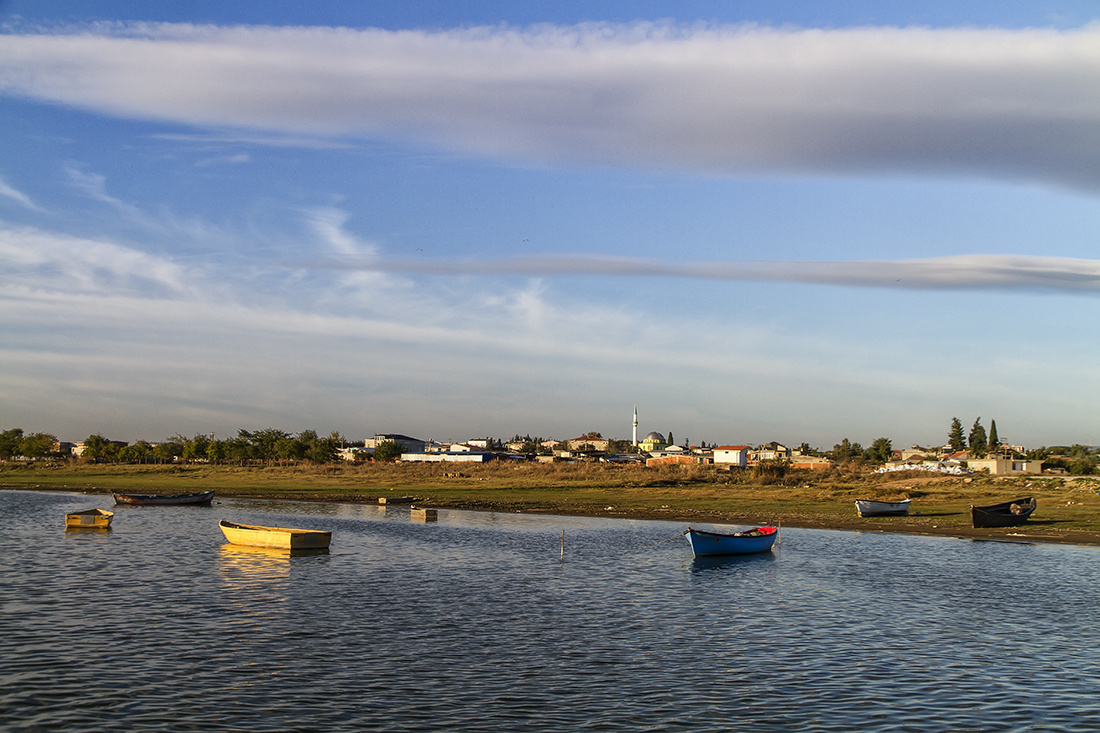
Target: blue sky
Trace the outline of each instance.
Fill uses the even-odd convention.
[[[590,430],[628,439],[635,404],[642,430],[672,431],[679,442],[832,444],[889,437],[896,447],[944,442],[951,419],[996,421],[1001,438],[1028,446],[1100,442],[1100,259],[1100,13],[1094,2],[810,3],[793,2],[477,3],[375,2],[9,2],[0,5],[0,425],[80,440],[92,433],[128,440],[263,428],[337,430],[352,439],[390,431],[442,440],[523,433],[566,439]]]

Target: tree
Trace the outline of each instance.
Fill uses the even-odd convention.
[[[675,445],[673,434],[670,430],[667,435],[667,445],[671,446]]]
[[[182,456],[185,445],[179,440],[177,435],[177,438],[171,438],[157,445],[153,449],[153,455],[158,462],[171,463],[175,461],[177,457]]]
[[[18,454],[19,450],[19,445],[22,440],[24,431],[20,428],[16,428],[0,432],[0,458],[6,459]]]
[[[320,438],[314,431],[306,431],[312,434],[312,439],[306,443],[306,452],[305,457],[309,460],[316,463],[329,463],[337,460],[339,448],[344,441],[339,432],[334,432],[325,438]],[[300,439],[307,434],[303,433],[299,438]]]
[[[404,446],[392,440],[385,440],[376,445],[374,452],[374,459],[377,461],[391,461],[399,459],[404,450]]]
[[[83,448],[82,457],[88,460],[95,462],[108,459],[108,453],[107,449],[110,444],[101,434],[95,434],[90,436],[84,441]]]
[[[188,439],[178,435],[173,438],[173,442],[177,442],[183,445],[183,449],[181,453],[181,457],[188,462],[200,459],[205,459],[207,451],[211,441],[209,435],[197,434],[192,438]]]
[[[984,457],[988,452],[988,442],[986,432],[980,421],[980,416],[975,421],[969,434],[969,447],[968,451],[971,457],[978,458]]]
[[[991,423],[988,440],[990,450],[995,451],[999,448],[1000,444],[995,420],[991,420]]]
[[[850,461],[854,458],[863,455],[863,447],[858,443],[851,443],[848,438],[844,438],[840,444],[835,444],[830,456],[837,462],[842,463]]]
[[[144,463],[153,455],[153,446],[144,440],[138,440],[135,443],[124,448],[119,453],[120,460]]]
[[[966,442],[962,424],[958,417],[953,417],[948,438],[948,442],[953,452],[960,452],[966,449]]]
[[[58,441],[54,435],[45,433],[33,433],[23,438],[19,444],[19,453],[24,456],[30,458],[36,458],[46,456],[53,452],[53,447]]]
[[[281,440],[291,437],[290,434],[284,431],[272,428],[268,428],[249,434],[245,431],[239,431],[244,435],[248,435],[252,446],[253,457],[265,460],[270,460],[276,457],[276,444]]]
[[[207,448],[206,459],[213,463],[218,463],[226,458],[226,442],[221,440],[215,440],[210,442]]]
[[[299,440],[289,437],[281,437],[275,441],[271,449],[272,453],[271,456],[280,460],[289,461],[299,460],[305,456],[306,450],[306,446]]]
[[[878,437],[866,451],[866,455],[869,460],[878,463],[884,463],[890,460],[892,456],[892,442],[888,439],[884,437]]]

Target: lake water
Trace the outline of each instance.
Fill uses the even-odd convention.
[[[635,731],[1097,731],[1100,723],[1100,550],[1091,547],[1010,544],[871,533],[784,528],[777,553],[725,560],[693,561],[681,523],[439,510],[437,523],[412,521],[409,508],[218,499],[213,507],[112,507],[109,496],[0,490],[5,529],[0,536],[0,729],[7,731]],[[299,556],[227,546],[216,524],[221,517],[248,523],[330,529],[334,538],[328,555]],[[110,532],[66,533],[63,514],[93,506],[116,511]]]

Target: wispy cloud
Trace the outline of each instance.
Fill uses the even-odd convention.
[[[45,211],[39,206],[27,195],[11,186],[2,178],[0,178],[0,196],[13,201],[30,210],[37,212]]]
[[[158,297],[177,295],[185,289],[182,269],[172,262],[113,242],[68,236],[27,227],[9,227],[0,222],[0,257],[6,264],[4,277],[0,280],[9,288],[26,288],[30,292],[61,292],[69,294],[81,293],[107,297],[124,293],[146,293]]]
[[[863,28],[833,30],[597,24],[568,27],[478,28],[441,32],[146,24],[98,26],[57,34],[0,35],[0,91],[132,118],[157,119],[205,127],[253,129],[276,133],[409,139],[478,154],[735,174],[766,172],[915,173],[1037,180],[1098,190],[1100,179],[1100,25],[1074,30]]]
[[[480,262],[419,260],[347,259],[329,262],[321,261],[290,266],[412,273],[437,276],[503,275],[533,277],[572,276],[599,276],[679,278],[726,281],[766,281],[841,286],[879,287],[934,290],[942,289],[965,290],[1001,289],[1100,292],[1100,260],[1010,255],[965,255],[939,258],[887,261],[764,261],[758,260],[689,262],[652,260],[622,257],[572,255],[568,256],[518,258]]]

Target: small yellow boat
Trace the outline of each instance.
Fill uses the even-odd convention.
[[[233,544],[284,549],[315,549],[328,548],[331,541],[331,531],[314,530],[247,525],[221,520],[219,525],[227,540]]]
[[[96,508],[66,514],[66,528],[73,528],[78,527],[83,528],[108,528],[114,515],[114,513]]]

